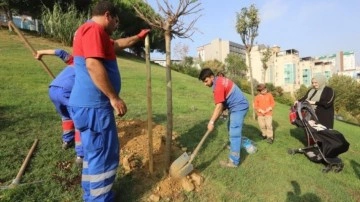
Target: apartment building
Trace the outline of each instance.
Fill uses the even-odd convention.
[[[251,51],[250,57],[252,69],[252,73],[253,77],[254,78],[259,81],[261,81],[263,78],[263,74],[264,70],[262,60],[261,62],[262,56],[263,49],[264,51],[266,47],[263,45],[256,45],[255,47],[254,45]],[[248,57],[246,57],[245,60],[247,65],[249,65]],[[248,75],[249,77],[249,73],[248,71]]]
[[[287,92],[292,92],[296,89],[296,85],[298,85],[298,81],[296,76],[297,74],[298,67],[299,61],[299,52],[295,49],[291,49],[287,50],[276,52],[274,65],[275,67],[275,77],[272,83],[276,86],[280,86]]]
[[[300,58],[299,52],[295,49],[281,50],[279,46],[274,46],[270,48],[265,45],[254,45],[251,51],[251,62],[253,79],[260,83],[272,83],[273,85],[282,87],[285,92],[293,92],[298,89],[302,85],[309,87],[311,84],[311,79],[317,74],[324,74],[329,79],[334,74],[348,75],[357,80],[360,80],[360,68],[356,70],[355,61],[355,56],[354,52],[343,52],[317,57],[304,57]],[[224,63],[228,53],[232,52],[230,47],[235,47],[235,43],[219,39],[215,39],[209,44],[197,48],[200,61],[204,61],[216,59]],[[269,48],[271,51],[271,56],[266,63],[266,70],[261,60],[264,56],[264,52]],[[242,50],[240,54],[245,58],[247,66],[249,63],[248,58],[244,56],[246,55],[245,48],[241,49],[242,45],[238,44],[239,49],[231,49],[234,50]]]
[[[245,48],[243,45],[233,42],[227,40],[223,40],[220,38],[216,38],[208,44],[206,44],[197,48],[197,53],[198,57],[201,62],[212,60],[217,60],[223,63],[225,63],[226,56],[230,53],[240,54],[244,59],[246,54]]]

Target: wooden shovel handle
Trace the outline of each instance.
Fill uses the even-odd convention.
[[[210,133],[212,131],[207,130],[207,131],[202,138],[200,142],[197,146],[192,154],[191,153],[190,159],[188,163],[189,164],[191,163],[197,154],[204,142],[207,137]]]
[[[36,146],[38,143],[38,139],[35,139],[35,140],[26,157],[15,179],[13,180],[12,185],[15,186],[19,184],[22,176],[31,157],[34,151]]]
[[[24,41],[27,46],[32,52],[33,56],[34,55],[37,53],[36,51],[30,44],[24,36],[14,24],[12,21],[9,21],[8,24],[13,28],[20,38]],[[50,77],[54,79],[55,77],[48,67],[44,62],[44,61],[40,59],[39,61],[40,61],[44,69],[49,75]]]

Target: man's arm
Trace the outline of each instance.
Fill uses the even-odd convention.
[[[63,60],[66,64],[70,65],[73,64],[73,56],[64,50],[60,49],[48,49],[46,50],[38,50],[35,55],[35,58],[39,60],[41,60],[42,56],[45,55],[51,55],[56,56]]]
[[[36,59],[41,60],[42,56],[45,55],[55,55],[55,49],[50,49],[46,50],[40,50],[36,51],[35,57]]]
[[[108,75],[105,69],[105,68],[100,60],[96,58],[87,58],[86,61],[86,66],[88,70],[90,76],[92,80],[98,89],[100,89],[109,99],[112,106],[116,112],[117,115],[122,116],[126,114],[127,110],[126,104],[124,102],[116,93],[113,87],[110,82]]]
[[[129,37],[125,38],[121,38],[114,41],[115,45],[115,49],[116,51],[126,49],[124,48],[128,48],[132,46],[139,41],[145,39],[146,35],[150,32],[150,29],[143,29],[136,35]]]
[[[217,103],[215,106],[215,108],[212,115],[207,127],[209,131],[212,131],[214,128],[214,124],[221,114],[222,114],[223,110],[223,104],[221,103]]]

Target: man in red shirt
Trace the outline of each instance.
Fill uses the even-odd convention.
[[[115,179],[119,162],[119,142],[116,123],[114,113],[119,116],[124,116],[127,111],[127,107],[124,101],[120,98],[121,86],[121,78],[116,56],[115,51],[130,47],[137,42],[144,39],[150,30],[143,30],[137,35],[125,38],[114,40],[110,38],[111,34],[116,30],[119,22],[118,12],[114,4],[109,1],[99,1],[92,10],[92,18],[79,27],[75,34],[73,44],[73,50],[75,74],[75,82],[70,96],[69,103],[70,112],[74,121],[75,127],[79,129],[84,152],[82,175],[83,201],[114,201],[114,195],[111,190]]]
[[[201,70],[198,78],[207,86],[212,88],[214,97],[215,108],[209,122],[208,123],[207,127],[209,131],[214,130],[214,124],[219,117],[226,108],[229,112],[229,119],[228,128],[230,144],[230,150],[229,159],[226,161],[220,161],[220,166],[230,168],[235,168],[239,166],[240,162],[240,152],[242,141],[242,130],[244,119],[248,110],[249,106],[248,100],[246,98],[239,87],[235,83],[229,79],[225,77],[219,76],[215,76],[210,68],[205,68]]]

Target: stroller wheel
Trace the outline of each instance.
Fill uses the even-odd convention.
[[[293,155],[297,152],[293,149],[288,149],[288,154]]]
[[[332,171],[332,166],[330,165],[328,165],[322,169],[323,174],[324,173],[328,173],[331,169]]]
[[[334,166],[335,168],[334,167],[334,172],[337,173],[343,170],[344,165],[345,164],[342,163],[338,164]]]

